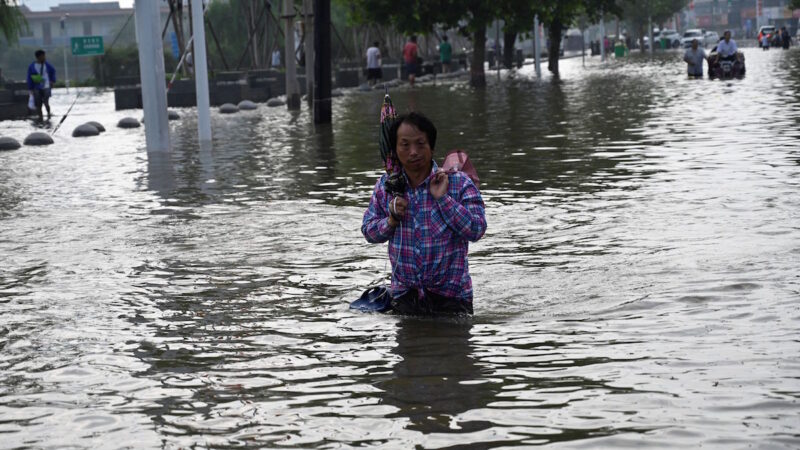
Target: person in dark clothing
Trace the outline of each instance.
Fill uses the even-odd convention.
[[[791,37],[788,30],[787,30],[785,26],[781,28],[782,44],[783,49],[788,49],[790,46]]]
[[[29,65],[26,79],[29,92],[33,96],[36,109],[40,120],[43,120],[42,106],[45,106],[48,114],[48,118],[52,117],[49,101],[51,94],[51,87],[56,81],[56,73],[55,69],[46,59],[45,51],[40,49],[35,52],[35,56],[36,60]]]

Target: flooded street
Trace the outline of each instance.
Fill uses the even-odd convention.
[[[361,219],[382,166],[376,141],[382,92],[357,93],[334,99],[334,126],[313,128],[306,107],[296,115],[279,106],[223,116],[212,110],[213,148],[198,149],[195,121],[189,108],[171,126],[173,152],[164,159],[145,153],[143,129],[123,130],[114,125],[123,116],[141,117],[141,110],[114,111],[113,93],[84,92],[50,147],[26,147],[0,155],[0,447],[272,448],[411,448],[533,446],[601,448],[624,447],[798,448],[800,434],[800,49],[787,51],[746,49],[747,78],[727,81],[687,80],[679,52],[600,66],[595,57],[584,69],[579,58],[562,61],[562,80],[535,81],[532,65],[498,83],[492,71],[486,91],[474,91],[459,82],[391,90],[398,111],[421,110],[439,127],[436,160],[451,148],[466,148],[481,177],[489,229],[469,250],[476,311],[473,319],[437,320],[354,313],[346,306],[366,288],[390,276],[386,245],[369,245],[360,234]],[[93,138],[70,138],[72,128],[90,119],[100,121],[109,131]],[[29,122],[0,122],[0,133],[21,140],[34,129]],[[60,115],[75,98],[60,91],[52,101]]]

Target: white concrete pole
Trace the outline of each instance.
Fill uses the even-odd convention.
[[[286,102],[288,110],[300,110],[300,105],[299,87],[296,76],[295,36],[294,19],[295,15],[294,4],[294,0],[284,0],[284,16],[286,20],[285,27],[285,49],[286,69],[285,76]]]
[[[314,33],[313,10],[313,5],[312,0],[303,0],[305,39],[305,44],[304,48],[305,52],[306,95],[309,104],[313,104],[314,78]]]
[[[534,28],[533,32],[534,40],[533,42],[534,46],[534,54],[535,70],[537,78],[541,78],[541,44],[540,46],[541,37],[539,34],[539,22],[538,15],[535,15],[534,20]]]
[[[198,120],[198,137],[200,142],[210,142],[212,138],[210,119],[210,107],[207,63],[205,29],[202,0],[195,0],[191,6],[192,21],[194,25],[193,48],[193,56],[196,91],[196,97]]]
[[[159,2],[152,0],[135,0],[135,20],[139,57],[142,97],[145,121],[146,144],[148,152],[168,152],[170,148],[170,140],[167,113],[167,99],[165,85],[166,80],[163,48],[161,34]]]
[[[755,0],[755,29],[758,30],[760,26],[761,22],[761,11],[759,10],[759,6],[760,0]]]
[[[501,50],[499,42],[500,32],[500,23],[499,19],[495,21],[496,32],[495,47],[495,60],[497,72],[497,77],[499,81],[500,78],[500,57]]]
[[[64,50],[64,78],[65,82],[66,92],[69,93],[69,83],[68,60],[68,56],[67,56],[71,49],[70,39],[67,31],[66,24],[66,20],[69,14],[66,14],[61,17],[60,22],[62,33],[65,39]],[[102,70],[102,63],[101,65],[101,72]]]

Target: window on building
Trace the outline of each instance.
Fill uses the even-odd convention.
[[[42,28],[43,44],[46,45],[52,45],[51,23],[47,22],[43,22],[42,24]]]
[[[83,35],[86,36],[92,35],[92,22],[88,20],[84,21],[83,22]]]

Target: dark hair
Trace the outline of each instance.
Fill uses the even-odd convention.
[[[417,42],[417,38],[416,35],[412,35],[411,37],[410,35],[410,41],[413,42]]]
[[[374,41],[373,46],[375,47],[379,47],[379,43],[380,45],[379,41]]]
[[[41,49],[35,51],[35,57],[38,58],[40,56],[45,55],[45,51]]]
[[[437,135],[437,131],[432,121],[422,114],[416,112],[412,112],[407,114],[401,115],[395,120],[391,127],[389,135],[391,148],[396,150],[397,142],[397,134],[400,126],[404,123],[411,125],[427,135],[428,143],[432,151],[435,149]]]
[[[448,39],[447,35],[443,35],[443,41],[448,41]]]

